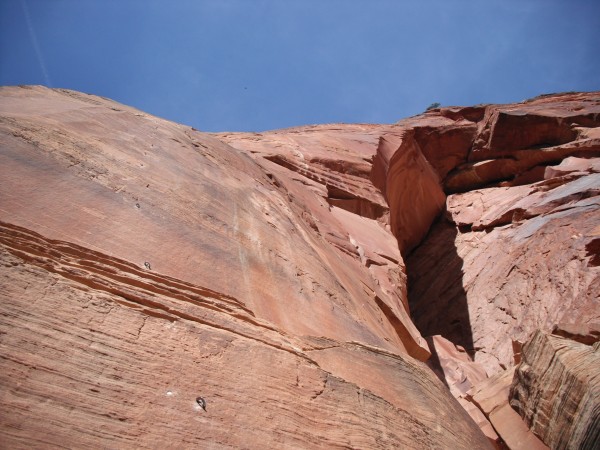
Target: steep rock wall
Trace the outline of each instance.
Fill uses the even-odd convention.
[[[14,223],[53,238],[69,240],[130,261],[157,272],[223,292],[240,300],[258,316],[294,334],[320,335],[348,341],[355,340],[393,350],[402,349],[423,360],[428,356],[427,346],[408,318],[404,275],[394,238],[374,219],[351,214],[297,183],[292,183],[287,172],[275,178],[271,169],[265,171],[246,155],[205,134],[99,99],[69,92],[35,89],[9,90],[2,101],[3,115],[3,211]],[[365,304],[364,296],[377,300]],[[377,198],[377,190],[371,187],[372,196]],[[314,224],[323,222],[321,232]],[[402,324],[395,316],[405,317]]]
[[[448,400],[445,388],[423,364],[409,357],[356,343],[291,336],[258,319],[233,297],[140,268],[135,264],[65,241],[51,240],[29,230],[3,223],[0,235],[0,276],[2,297],[0,395],[3,413],[0,418],[3,445],[11,448],[56,447],[98,448],[219,447],[253,448],[378,447],[442,448],[449,443],[463,449],[481,445],[480,437],[458,404]],[[205,410],[196,402],[198,396],[204,398]]]
[[[318,125],[259,133],[205,134],[93,95],[36,87],[0,89],[0,222],[2,321],[2,403],[10,412],[0,424],[13,447],[57,445],[67,442],[76,447],[112,446],[335,447],[486,448],[490,442],[501,444],[491,425],[516,448],[526,442],[540,445],[504,399],[497,408],[475,410],[466,389],[513,363],[513,353],[537,328],[550,329],[555,322],[598,322],[599,263],[599,130],[600,97],[599,93],[554,95],[512,105],[441,108],[389,125]],[[486,432],[487,440],[443,384],[447,385]],[[442,381],[422,362],[430,357],[430,347],[421,336],[443,335],[429,340],[435,355],[429,362]]]
[[[538,436],[552,449],[591,449],[596,448],[600,439],[600,351],[600,344],[587,345],[565,338],[538,331],[523,348],[522,361],[517,367],[510,394],[510,404],[523,418],[532,431]]]
[[[382,135],[375,125],[280,131],[273,140],[286,140],[278,151],[238,151],[217,138],[104,99],[70,91],[25,87],[0,89],[0,296],[1,381],[0,388],[2,442],[11,448],[50,447],[219,447],[486,448],[489,442],[423,361],[429,356],[428,346],[409,319],[404,266],[397,242],[389,229],[388,207],[382,194],[370,183],[371,165]]]
[[[440,334],[465,348],[491,374],[513,365],[513,343],[517,348],[539,328],[550,331],[556,322],[574,322],[593,323],[599,320],[600,269],[597,260],[600,212],[600,180],[598,170],[600,143],[600,93],[545,96],[514,105],[490,105],[476,109],[447,108],[426,113],[431,122],[440,116],[456,120],[454,135],[462,130],[464,139],[443,141],[442,137],[449,132],[447,124],[437,136],[431,131],[421,136],[423,149],[431,139],[439,149],[439,155],[430,150],[428,157],[433,167],[440,167],[435,158],[447,161],[448,148],[454,148],[453,155],[463,155],[463,162],[456,156],[454,166],[438,169],[448,196],[444,214],[440,216],[421,245],[407,257],[409,294],[413,319],[424,336]],[[468,118],[476,121],[477,132],[462,123]],[[415,117],[406,123],[413,127],[417,121]]]

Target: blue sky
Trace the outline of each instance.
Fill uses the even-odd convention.
[[[433,102],[449,105],[514,102],[547,92],[600,90],[600,0],[472,0],[387,0],[0,0],[0,85],[34,84],[73,89],[108,97],[146,111],[206,131],[258,131],[314,123],[351,122],[390,123],[421,112]]]

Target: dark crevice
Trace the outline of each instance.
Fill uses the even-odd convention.
[[[463,232],[452,222],[447,219],[447,212],[443,211],[438,217],[421,243],[405,258],[408,281],[408,298],[412,319],[418,329],[423,336],[441,335],[455,344],[463,347],[472,358],[475,354],[472,331],[468,308],[466,291],[463,286],[463,261],[458,253],[455,243],[458,234]]]
[[[457,226],[460,233],[464,234],[472,231],[472,224],[462,224]]]
[[[594,266],[600,266],[600,238],[596,238],[586,244],[586,256],[590,257],[588,264]]]
[[[430,338],[427,339],[431,353],[431,358],[425,362],[431,368],[434,373],[442,382],[449,390],[450,387],[444,375],[444,371],[441,365],[438,353],[437,353],[435,344],[433,346],[433,340]]]

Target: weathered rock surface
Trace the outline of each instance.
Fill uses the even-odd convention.
[[[404,268],[395,240],[376,219],[350,214],[291,178],[297,174],[266,172],[249,157],[209,136],[96,97],[65,91],[36,89],[5,90],[0,108],[2,116],[3,209],[13,223],[52,238],[68,240],[144,266],[147,262],[153,271],[221,291],[240,300],[254,314],[293,334],[321,335],[345,341],[356,340],[391,350],[404,349],[421,360],[429,356],[427,346],[408,316]],[[265,165],[280,167],[262,159]]]
[[[600,440],[600,347],[597,343],[591,346],[562,337],[551,335],[540,331],[523,347],[522,362],[517,366],[510,393],[510,404],[523,418],[532,431],[552,449],[596,449]]]
[[[357,273],[367,269],[368,277],[363,279],[359,297],[366,295],[372,298],[393,326],[409,354],[424,360],[429,356],[428,346],[414,326],[409,315],[404,262],[400,254],[415,246],[426,233],[429,226],[441,209],[445,197],[440,187],[438,178],[413,142],[404,138],[404,129],[389,125],[323,125],[257,133],[229,133],[216,136],[236,148],[250,153],[258,164],[269,174],[297,208],[298,214],[325,247],[342,253],[349,264],[363,266]]]
[[[465,347],[477,362],[483,363],[490,375],[513,363],[513,341],[525,342],[536,328],[550,331],[555,323],[580,321],[586,323],[599,322],[598,294],[600,290],[600,268],[595,262],[595,243],[600,237],[600,174],[590,174],[569,181],[552,179],[526,186],[484,189],[450,196],[447,202],[448,214],[433,227],[427,240],[408,260],[413,318],[423,334],[440,334]],[[437,311],[446,311],[441,316]]]
[[[420,361],[356,343],[343,343],[326,339],[291,337],[256,318],[233,297],[137,267],[129,262],[64,241],[51,240],[23,228],[3,223],[1,236],[1,359],[0,386],[2,445],[11,448],[66,446],[79,448],[118,447],[142,448],[207,447],[223,448],[340,447],[366,448],[381,447],[443,448],[446,441],[463,448],[481,445],[481,439],[461,407],[449,399],[446,389]],[[196,403],[197,396],[205,398],[206,412]]]
[[[51,447],[234,448],[487,448],[488,441],[458,403],[424,363],[430,351],[409,318],[404,265],[397,242],[389,230],[388,203],[370,181],[371,165],[381,142],[374,126],[341,126],[339,131],[308,130],[306,147],[317,148],[330,139],[347,153],[331,157],[330,149],[316,151],[311,165],[304,166],[288,155],[287,143],[277,152],[261,155],[234,149],[221,140],[101,98],[68,91],[26,87],[0,89],[0,388],[2,445],[12,448]],[[407,243],[419,241],[408,229]],[[356,137],[355,148],[345,144]]]
[[[455,168],[444,181],[446,189],[450,192],[459,192],[489,185],[490,183],[504,181],[508,184],[518,184],[529,183],[540,179],[540,168],[551,165],[569,156],[578,156],[589,157],[598,156],[600,149],[600,135],[597,129],[600,119],[600,100],[597,93],[585,94],[569,94],[542,96],[519,104],[486,106],[483,118],[477,124],[477,133],[470,149],[467,161]]]
[[[515,350],[538,328],[547,330],[560,321],[562,331],[585,340],[598,335],[600,279],[600,93],[554,95],[512,105],[442,108],[389,125],[315,125],[261,133],[205,134],[96,96],[38,87],[0,88],[0,391],[2,444],[11,447],[115,447],[304,448],[327,447],[378,448],[489,448],[490,443],[517,448],[543,446],[508,403],[508,384],[482,391],[486,377],[512,365]]]
[[[598,171],[600,93],[549,96],[515,105],[486,106],[484,114],[473,118],[479,120],[471,145],[463,141],[465,162],[454,167],[443,180],[447,194],[446,212],[431,229],[427,238],[407,259],[412,318],[425,336],[439,334],[464,347],[492,375],[513,363],[513,343],[524,343],[538,327],[549,332],[555,323],[593,323],[599,321],[600,263],[600,179]],[[427,114],[454,114],[457,119],[465,116],[457,108]]]
[[[494,435],[487,431],[487,423],[480,420],[480,426],[490,440],[500,448],[507,448],[511,450],[525,450],[536,449],[543,450],[548,448],[527,426],[518,414],[509,405],[509,394],[512,381],[514,377],[514,367],[495,375],[486,380],[482,381],[472,388],[461,401],[467,411],[475,408],[483,414],[499,437],[494,440]]]

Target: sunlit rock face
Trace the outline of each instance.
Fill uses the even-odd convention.
[[[204,133],[96,96],[39,87],[0,88],[0,372],[1,434],[11,448],[39,446],[102,447],[393,448],[482,448],[505,444],[492,428],[528,427],[508,410],[508,384],[504,382],[502,418],[480,407],[469,395],[486,377],[514,364],[514,351],[539,328],[549,330],[556,322],[598,322],[600,216],[598,199],[600,94],[596,93],[548,96],[513,105],[441,108],[390,125],[352,124],[306,126],[260,133]]]
[[[600,321],[600,272],[598,257],[600,233],[600,93],[546,96],[519,104],[486,106],[474,119],[479,120],[463,160],[450,169],[443,179],[447,198],[445,211],[432,227],[427,238],[406,259],[409,276],[409,294],[413,319],[422,333],[429,335],[440,334],[465,348],[491,375],[512,365],[514,344],[523,344],[537,328],[550,331],[555,323],[591,323]],[[459,107],[426,114],[453,117],[460,122],[466,116]],[[436,147],[446,148],[436,135]]]
[[[260,154],[227,145],[225,137],[211,136],[98,97],[67,91],[27,87],[0,90],[1,307],[1,442],[12,448],[37,446],[163,448],[200,447],[275,448],[351,447],[356,448],[486,448],[486,438],[422,360],[429,358],[429,348],[409,318],[405,268],[396,239],[389,229],[389,210],[383,194],[370,182],[372,163],[380,144],[377,126],[347,126],[306,130],[305,143],[286,143],[276,152],[265,142]]]

